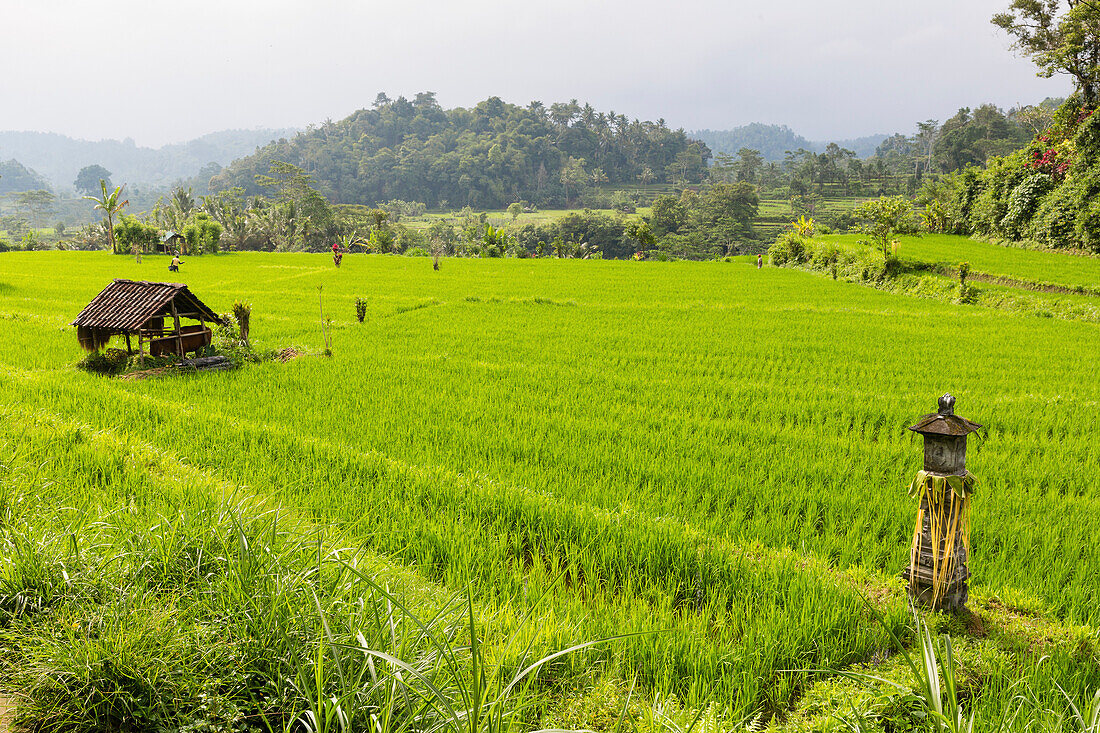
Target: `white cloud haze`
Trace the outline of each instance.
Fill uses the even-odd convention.
[[[674,127],[724,129],[755,121],[786,124],[811,139],[843,138],[878,132],[911,132],[917,120],[949,117],[957,108],[991,102],[1007,107],[1069,92],[1067,79],[1037,79],[1033,64],[1012,54],[1007,36],[988,22],[1009,0],[927,0],[921,3],[869,0],[765,2],[683,0],[676,3],[636,0],[530,2],[502,0],[371,2],[337,0],[246,2],[241,0],[164,2],[124,0],[104,5],[73,0],[0,0],[3,33],[0,47],[0,130],[42,130],[89,139],[133,137],[139,144],[157,146],[225,128],[304,126],[369,106],[380,89],[394,96],[434,90],[442,106],[469,106],[493,94],[520,105],[537,98],[547,104],[572,98],[634,117],[665,120]]]

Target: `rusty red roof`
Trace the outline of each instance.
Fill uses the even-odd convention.
[[[152,318],[169,314],[169,302],[176,301],[177,311],[201,313],[205,319],[214,322],[220,321],[219,316],[190,292],[185,284],[152,282],[116,279],[96,296],[81,312],[71,324],[75,326],[123,332],[135,331]]]

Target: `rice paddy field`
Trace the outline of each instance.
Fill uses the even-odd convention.
[[[792,207],[789,198],[762,196],[757,218],[753,221],[753,228],[757,236],[762,240],[769,243],[799,215]],[[851,196],[828,190],[815,207],[813,218],[826,221],[839,214],[853,209],[868,197]]]
[[[1049,284],[1084,291],[1094,296],[1100,294],[1100,257],[1083,255],[1061,255],[1046,251],[998,245],[953,235],[925,234],[919,237],[901,237],[897,253],[901,259],[957,268],[960,262],[969,262],[974,272],[1033,285]],[[839,243],[853,244],[862,237],[856,233],[830,237]]]
[[[958,397],[957,412],[986,426],[985,439],[971,438],[968,467],[980,480],[972,505],[972,625],[942,618],[932,623],[953,634],[967,698],[988,728],[1017,702],[1023,688],[1052,711],[1064,702],[1053,683],[1083,703],[1100,684],[1100,379],[1100,326],[900,296],[791,269],[755,268],[754,257],[725,262],[635,262],[556,260],[445,260],[437,273],[424,258],[348,255],[338,270],[325,255],[247,253],[188,259],[179,278],[219,313],[241,300],[252,303],[252,336],[257,348],[299,347],[306,357],[247,365],[237,371],[131,381],[96,376],[73,368],[82,355],[69,322],[113,278],[167,280],[165,258],[130,259],[99,253],[44,252],[0,254],[0,549],[0,628],[21,628],[19,609],[38,603],[64,649],[84,648],[74,607],[106,614],[103,585],[72,600],[76,567],[141,578],[143,609],[155,600],[158,623],[176,629],[195,589],[221,587],[207,574],[148,585],[149,547],[200,566],[191,536],[215,535],[226,499],[287,511],[292,526],[320,528],[366,559],[376,580],[427,608],[452,594],[469,594],[494,659],[510,658],[499,641],[521,628],[525,644],[540,655],[583,642],[633,633],[561,658],[534,690],[542,697],[523,712],[525,728],[620,729],[628,711],[641,704],[658,729],[685,728],[699,710],[713,728],[734,730],[748,719],[780,729],[829,729],[852,698],[837,669],[901,675],[889,633],[913,640],[902,582],[917,507],[905,491],[923,459],[920,438],[906,430],[947,391]],[[997,274],[1095,286],[1094,260],[997,248],[946,254],[928,237],[927,255],[994,267]],[[37,657],[0,632],[0,662],[57,663],[59,651]],[[35,720],[48,719],[49,707],[11,671],[0,686],[34,699]],[[318,299],[331,323],[331,357],[324,356]],[[899,712],[877,697],[876,724]],[[91,563],[97,548],[113,548],[110,562]],[[355,298],[368,302],[364,323],[355,319]]]

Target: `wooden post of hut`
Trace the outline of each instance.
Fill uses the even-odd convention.
[[[901,576],[908,581],[909,593],[914,602],[938,610],[961,610],[968,600],[969,559],[970,497],[977,479],[966,470],[965,461],[967,435],[979,429],[980,425],[954,414],[955,398],[948,393],[939,399],[939,412],[926,415],[909,429],[922,435],[924,439],[924,465],[911,484],[910,495],[920,499],[909,564]]]
[[[175,353],[183,359],[185,353],[179,314],[174,299],[169,302],[170,310],[174,323],[174,329],[176,344],[176,349]]]

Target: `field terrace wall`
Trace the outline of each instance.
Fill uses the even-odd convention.
[[[125,336],[128,352],[133,354],[132,337],[137,336],[139,355],[144,356],[146,343],[152,356],[174,354],[181,357],[188,352],[196,352],[211,343],[211,325],[223,322],[217,314],[189,291],[185,284],[116,279],[94,298],[73,321],[81,347],[89,351],[96,351],[105,346],[114,335]],[[191,325],[181,325],[184,319],[198,322]]]

